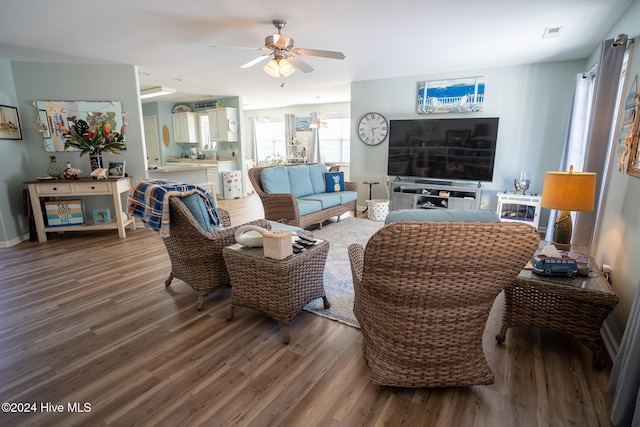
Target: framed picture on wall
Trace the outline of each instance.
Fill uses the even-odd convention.
[[[0,105],[0,139],[17,140],[22,140],[22,136],[18,114],[18,109],[15,107]]]
[[[296,117],[295,120],[295,125],[296,131],[309,131],[312,129],[310,128],[311,122],[311,117],[309,116],[307,117]]]
[[[417,110],[418,114],[464,113],[472,112],[479,112],[483,110],[485,89],[485,78],[481,76],[468,78],[418,82]]]
[[[109,162],[108,165],[107,172],[107,176],[110,178],[121,178],[125,176],[125,161],[118,161],[116,162]]]

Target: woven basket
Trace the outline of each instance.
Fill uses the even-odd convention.
[[[291,231],[283,230],[273,230],[263,235],[264,256],[270,258],[278,260],[284,259],[293,254],[292,241],[292,235]]]

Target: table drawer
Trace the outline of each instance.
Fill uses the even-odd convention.
[[[102,193],[107,194],[111,194],[112,190],[112,182],[101,182],[95,181],[97,182],[83,182],[75,184],[74,185],[77,193],[93,193],[98,194]]]
[[[43,185],[36,184],[35,187],[36,194],[41,195],[53,195],[74,194],[75,190],[73,184],[61,182],[62,183],[48,184],[41,184]]]

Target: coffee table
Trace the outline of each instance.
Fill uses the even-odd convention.
[[[511,327],[524,326],[531,326],[551,329],[571,336],[583,343],[593,351],[592,365],[597,369],[604,369],[603,347],[600,335],[600,329],[604,320],[618,303],[618,297],[613,289],[584,247],[572,246],[569,250],[582,254],[588,262],[589,268],[588,276],[579,275],[573,278],[562,276],[543,276],[535,274],[529,269],[523,269],[516,278],[512,285],[505,289],[505,302],[501,329],[496,338],[499,345],[504,342],[507,329]],[[541,242],[540,249],[549,242]]]
[[[318,240],[314,245],[297,254],[292,255],[282,260],[276,260],[264,256],[263,248],[250,248],[237,244],[223,248],[223,255],[232,284],[232,299],[227,320],[233,320],[235,307],[242,306],[261,311],[282,325],[282,342],[287,345],[290,340],[288,327],[290,322],[302,309],[305,305],[317,298],[323,298],[324,308],[330,308],[330,303],[326,296],[323,283],[323,274],[329,248],[329,242]]]

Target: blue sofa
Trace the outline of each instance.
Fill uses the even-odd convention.
[[[303,228],[307,228],[316,224],[321,227],[323,222],[332,217],[338,216],[353,210],[355,217],[357,201],[357,184],[353,182],[344,182],[342,172],[329,172],[325,164],[305,164],[303,165],[285,165],[253,168],[249,170],[249,178],[263,205],[266,219]]]

